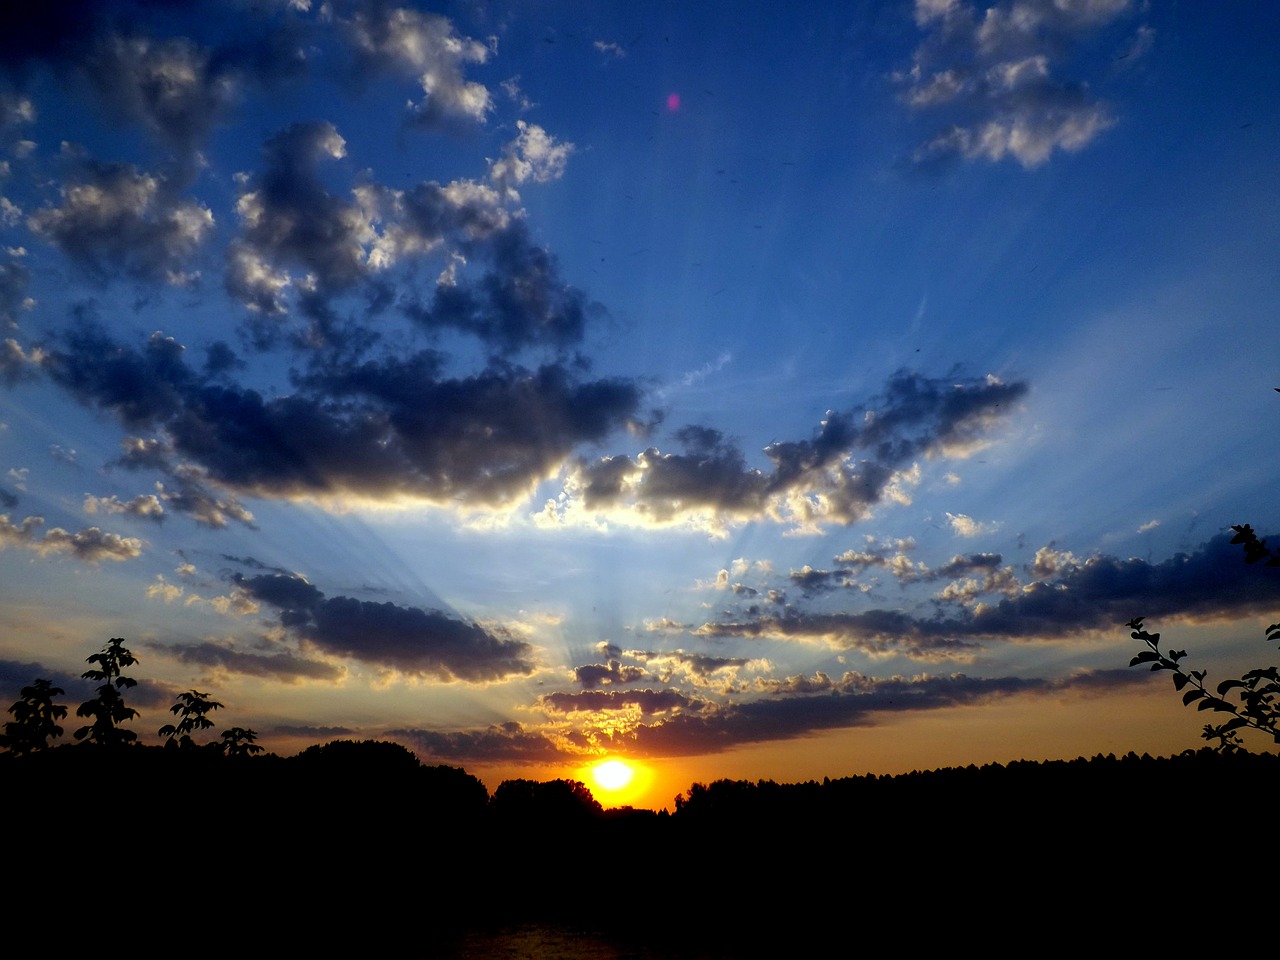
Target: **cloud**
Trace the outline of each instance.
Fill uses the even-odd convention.
[[[673,690],[638,689],[634,690],[621,690],[566,692],[557,692],[539,696],[537,705],[553,714],[571,714],[585,712],[626,711],[634,710],[645,716],[669,713],[678,710],[701,709],[706,702],[693,699]]]
[[[253,529],[257,529],[253,514],[233,496],[221,496],[210,490],[204,481],[205,472],[192,464],[178,464],[167,470],[173,489],[161,482],[157,483],[158,497],[175,510],[190,517],[198,524],[213,529],[223,529],[233,520]]]
[[[233,645],[207,641],[199,643],[179,644],[153,644],[154,648],[174,657],[183,663],[218,669],[237,675],[260,677],[286,683],[295,683],[303,680],[338,681],[345,677],[345,669],[325,662],[306,658],[287,651],[268,654],[253,653],[237,649]]]
[[[142,172],[132,165],[80,160],[60,190],[61,206],[44,206],[27,220],[33,231],[59,248],[71,261],[102,283],[119,271],[138,280],[186,283],[192,278],[184,270],[214,226],[211,211],[197,201],[179,197],[175,186],[166,179]]]
[[[285,5],[238,5],[235,29],[220,35],[215,43],[203,44],[187,36],[159,36],[168,24],[142,10],[132,0],[70,0],[48,10],[8,9],[0,17],[0,68],[22,85],[40,67],[93,96],[114,121],[139,125],[160,142],[189,160],[217,123],[226,117],[247,83],[265,84],[300,72],[306,64],[306,27]],[[218,33],[187,21],[183,27],[194,32]],[[151,34],[134,29],[145,20]]]
[[[157,575],[154,582],[147,587],[146,593],[147,599],[157,599],[166,603],[172,603],[183,596],[185,588],[179,585],[168,583],[162,575]]]
[[[671,651],[648,651],[632,650],[625,652],[628,657],[643,662],[652,674],[662,683],[687,682],[699,687],[725,684],[732,681],[741,670],[760,671],[771,669],[771,665],[768,660],[761,658],[723,657],[689,652],[679,649]]]
[[[453,762],[554,762],[608,751],[628,755],[655,757],[695,756],[726,751],[745,744],[789,740],[823,730],[873,725],[885,716],[965,706],[975,706],[1010,697],[1060,697],[1123,689],[1148,682],[1151,675],[1137,670],[1089,671],[1061,679],[1004,677],[982,678],[964,675],[873,678],[851,671],[836,679],[819,672],[812,677],[797,676],[758,685],[763,697],[723,705],[676,695],[648,701],[622,690],[561,694],[543,704],[559,716],[586,716],[583,730],[533,729],[512,721],[477,731],[441,732],[412,729],[388,731],[388,735],[410,744],[421,757]],[[604,712],[604,719],[588,716]],[[637,691],[659,695],[664,691]]]
[[[103,37],[94,47],[84,65],[92,87],[115,115],[139,124],[162,140],[186,152],[198,146],[235,99],[240,80],[226,62],[217,63],[211,53],[185,38],[155,39],[139,35],[127,36],[114,34]]]
[[[950,623],[921,620],[899,611],[877,609],[855,613],[845,612],[825,613],[790,611],[783,615],[759,615],[752,619],[707,622],[694,631],[695,635],[710,637],[746,637],[820,643],[842,650],[855,650],[872,657],[902,656],[915,660],[934,662],[950,659],[971,660],[979,646],[975,642],[958,637]]]
[[[62,554],[67,554],[92,565],[104,560],[121,561],[136,558],[142,553],[143,541],[105,532],[94,526],[73,533],[59,527],[50,528],[43,537],[38,536],[38,530],[44,525],[44,517],[28,516],[19,524],[12,523],[7,514],[0,514],[0,552],[8,547],[20,547],[32,550],[43,557]]]
[[[329,598],[301,577],[278,574],[265,574],[252,577],[234,576],[236,586],[255,599],[280,609],[281,624],[308,644],[332,656],[347,657],[410,674],[445,681],[489,682],[533,673],[532,648],[522,641],[452,617],[441,611],[359,600],[342,596]]]
[[[947,512],[946,517],[953,532],[960,537],[970,538],[994,531],[995,525],[976,520],[964,514],[954,514]]]
[[[451,328],[472,334],[505,353],[536,345],[567,347],[580,341],[590,318],[604,314],[604,308],[561,278],[556,257],[533,242],[523,220],[513,220],[483,236],[483,242],[469,241],[461,248],[489,265],[474,284],[454,282],[437,284],[430,303],[406,297],[401,304],[409,317],[428,330]]]
[[[388,730],[386,735],[409,744],[420,758],[448,762],[487,762],[505,761],[521,763],[558,762],[569,756],[586,753],[586,743],[580,741],[580,748],[572,751],[563,740],[554,740],[542,731],[529,729],[514,720],[480,730],[443,732],[412,728]]]
[[[375,1],[363,3],[351,18],[339,21],[355,50],[362,72],[371,73],[389,68],[413,74],[422,89],[423,99],[409,105],[411,121],[423,126],[483,123],[493,106],[490,93],[483,84],[465,79],[464,72],[468,64],[484,64],[492,51],[483,42],[457,35],[451,21],[442,16],[401,8]]]
[[[91,515],[99,513],[110,514],[122,514],[161,523],[165,516],[164,506],[155,494],[139,495],[127,501],[120,501],[116,496],[104,497],[95,497],[86,493],[83,505],[84,512]]]
[[[235,208],[241,222],[241,236],[229,249],[228,291],[267,313],[283,312],[284,306],[276,301],[264,302],[264,286],[279,288],[285,283],[271,267],[296,266],[306,271],[323,292],[351,288],[368,270],[366,248],[376,236],[367,212],[356,203],[345,201],[327,191],[317,171],[320,161],[342,159],[346,154],[345,141],[330,122],[294,123],[266,142],[264,171],[257,177],[244,177]]]
[[[602,746],[645,756],[690,756],[727,750],[743,744],[788,740],[821,730],[873,725],[882,716],[965,706],[974,706],[1014,696],[1058,697],[1126,687],[1147,682],[1150,676],[1137,671],[1088,672],[1060,680],[970,677],[965,675],[873,678],[850,672],[836,682],[820,673],[810,680],[798,676],[779,683],[770,697],[727,705],[713,710],[678,713],[660,722],[640,725],[615,738],[598,737]]]
[[[589,664],[576,667],[573,672],[575,681],[585,689],[592,689],[600,686],[630,683],[644,678],[647,674],[643,668],[621,664],[619,660],[612,659],[606,664]]]
[[[1239,550],[1222,534],[1190,554],[1179,553],[1160,563],[1101,555],[1083,561],[1042,548],[1030,569],[1040,578],[1024,585],[997,569],[972,584],[959,583],[936,598],[944,602],[932,616],[919,616],[898,610],[823,613],[790,610],[785,614],[706,622],[694,632],[698,636],[764,638],[816,642],[873,656],[899,655],[918,660],[971,659],[981,641],[1060,641],[1085,632],[1118,631],[1133,617],[1213,620],[1261,614],[1273,610],[1280,599],[1280,579],[1266,571],[1243,565]],[[1002,594],[995,603],[972,602],[982,592]]]
[[[626,57],[626,50],[619,44],[615,42],[600,40],[594,40],[593,47],[598,51],[613,59],[621,59]]]
[[[563,177],[569,156],[575,148],[572,143],[559,142],[538,125],[519,120],[516,125],[519,132],[516,138],[505,146],[501,157],[491,164],[490,175],[492,180],[508,189],[531,180],[542,184]]]
[[[521,132],[490,169],[496,187],[474,181],[422,182],[407,190],[393,190],[363,177],[346,199],[330,192],[320,175],[319,164],[346,156],[346,143],[331,123],[294,124],[267,142],[264,170],[257,176],[243,175],[236,207],[242,232],[227,248],[226,287],[231,296],[262,317],[282,317],[290,312],[289,292],[293,290],[313,326],[294,344],[312,349],[344,342],[332,313],[330,299],[361,284],[374,284],[378,276],[403,263],[435,255],[445,266],[430,297],[422,297],[404,275],[398,305],[410,321],[431,333],[450,328],[471,334],[505,354],[540,345],[562,348],[581,341],[588,320],[604,309],[561,278],[556,258],[533,241],[519,210],[506,204],[520,200],[512,185],[528,181],[543,182],[560,176],[572,145],[558,143],[540,128],[519,122]],[[270,343],[278,328],[260,326],[264,345]]]
[[[34,346],[28,353],[13,337],[0,341],[0,380],[11,386],[21,381],[35,379],[38,375],[39,364],[44,360],[43,350]]]
[[[600,440],[629,420],[640,402],[639,388],[625,380],[580,381],[565,365],[547,364],[534,371],[503,363],[466,378],[439,379],[439,357],[431,351],[319,370],[302,378],[295,393],[272,398],[189,368],[181,345],[159,333],[151,336],[141,350],[117,343],[91,322],[67,330],[41,363],[50,377],[84,404],[112,413],[127,429],[158,431],[161,437],[128,440],[122,464],[164,470],[173,484],[157,496],[211,526],[223,526],[227,517],[251,524],[252,516],[233,498],[212,494],[208,488],[268,498],[356,499],[396,503],[409,499],[447,504],[459,501],[486,506],[508,504],[528,495],[534,484],[555,472],[578,444]]]
[[[686,427],[675,435],[685,452],[665,454],[653,447],[632,458],[623,455],[579,461],[568,476],[562,500],[548,504],[548,512],[564,519],[575,511],[604,513],[614,519],[649,525],[699,522],[712,533],[723,533],[726,525],[765,517],[803,531],[815,531],[826,523],[850,524],[862,519],[882,500],[902,497],[900,483],[918,475],[911,465],[914,458],[936,456],[967,457],[990,442],[989,433],[1028,391],[1025,382],[1006,384],[993,377],[960,380],[931,378],[902,370],[891,377],[883,394],[861,411],[829,412],[811,439],[773,443],[762,451],[772,468],[767,471],[749,466],[741,450],[717,431],[703,426]]]
[[[912,160],[918,164],[930,164],[956,157],[995,162],[1011,156],[1027,170],[1046,163],[1055,150],[1077,152],[1116,122],[1107,105],[1093,95],[1084,81],[1057,79],[1054,74],[1085,41],[1131,14],[1136,5],[1129,0],[1068,3],[1055,0],[1003,0],[981,11],[971,3],[917,0],[914,19],[926,35],[914,54],[911,69],[893,75],[911,108],[940,113],[955,120],[915,151]]]

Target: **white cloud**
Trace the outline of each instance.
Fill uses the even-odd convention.
[[[954,514],[947,512],[946,516],[953,531],[956,535],[967,538],[975,537],[996,530],[996,524],[978,521],[964,514]]]
[[[415,115],[425,123],[453,120],[483,122],[493,105],[489,91],[483,84],[465,79],[462,73],[468,64],[484,64],[492,51],[483,42],[457,35],[451,21],[442,16],[405,9],[378,6],[356,15],[347,25],[356,47],[371,64],[389,63],[415,73],[424,95],[423,100],[409,105]]]
[[[179,599],[185,592],[184,588],[179,585],[167,583],[162,575],[156,575],[155,582],[147,587],[146,593],[147,599],[158,599],[167,604]]]
[[[0,514],[0,551],[10,546],[31,549],[41,556],[68,554],[93,565],[102,560],[120,561],[135,558],[140,555],[143,545],[141,540],[104,532],[95,526],[72,533],[60,527],[51,528],[42,539],[36,534],[45,521],[42,517],[28,516],[19,524],[12,523],[7,515]]]
[[[530,180],[543,183],[558,179],[563,176],[569,156],[575,148],[572,143],[558,141],[540,126],[520,120],[516,122],[519,132],[516,138],[505,145],[502,157],[491,163],[490,176],[493,181],[510,189],[512,185],[522,184]]]
[[[926,36],[914,53],[911,68],[892,75],[903,87],[903,98],[913,109],[938,111],[948,123],[912,153],[917,164],[955,157],[996,162],[1011,157],[1028,170],[1046,163],[1055,151],[1078,152],[1116,122],[1108,107],[1090,92],[1085,77],[1061,79],[1055,73],[1071,62],[1071,51],[1089,41],[1092,32],[1131,12],[1134,5],[1128,0],[1006,0],[984,9],[960,0],[917,0],[914,19]],[[1138,31],[1130,52],[1140,54],[1150,43],[1150,31],[1144,24]]]

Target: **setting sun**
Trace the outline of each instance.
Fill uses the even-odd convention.
[[[622,761],[614,759],[598,764],[592,770],[592,776],[596,784],[601,788],[607,791],[616,791],[624,788],[633,780],[634,772],[630,766]]]

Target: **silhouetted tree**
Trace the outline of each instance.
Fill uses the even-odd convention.
[[[222,732],[221,741],[217,746],[224,754],[230,757],[249,756],[262,752],[264,748],[255,743],[258,734],[251,729],[236,726]]]
[[[87,658],[87,662],[99,665],[82,674],[83,678],[101,682],[96,697],[81,704],[77,710],[77,716],[93,718],[92,723],[75,730],[75,739],[107,746],[119,746],[136,741],[136,732],[123,729],[118,725],[137,716],[138,712],[125,704],[120,691],[136,685],[136,681],[122,674],[123,669],[137,663],[136,659],[124,644],[124,638],[112,638],[101,651]]]
[[[534,819],[545,821],[560,820],[579,820],[598,817],[602,814],[603,808],[584,784],[578,781],[560,779],[542,782],[520,779],[502,781],[494,793],[491,802],[492,809],[499,818],[516,821]]]
[[[159,735],[168,738],[165,745],[170,746],[193,747],[194,742],[189,734],[211,728],[215,725],[206,715],[212,711],[223,707],[222,703],[208,699],[210,695],[194,690],[178,695],[177,702],[170,708],[173,713],[181,718],[177,724],[166,724],[158,730]]]
[[[68,707],[61,705],[54,705],[52,698],[63,694],[64,690],[53,685],[52,680],[36,679],[33,684],[22,688],[20,692],[21,699],[10,706],[7,712],[14,716],[14,720],[4,723],[4,734],[0,735],[0,745],[19,755],[45,749],[49,741],[63,735],[63,727],[56,722],[67,717]]]

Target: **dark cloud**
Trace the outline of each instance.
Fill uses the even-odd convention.
[[[206,357],[204,372],[211,377],[229,373],[235,370],[245,369],[246,363],[238,357],[229,345],[222,341],[215,341],[206,350]]]
[[[536,703],[548,712],[562,714],[638,709],[643,716],[667,713],[678,710],[699,710],[709,706],[706,701],[692,699],[674,690],[639,689],[635,690],[619,690],[571,692],[557,692],[540,696]]]
[[[239,565],[249,569],[262,570],[282,574],[291,575],[289,571],[277,566],[269,565],[251,556],[239,557],[227,554],[222,554],[221,557],[225,561]]]
[[[181,196],[177,186],[162,176],[151,175],[127,164],[108,164],[86,159],[78,161],[60,191],[60,205],[40,208],[27,221],[34,232],[58,247],[71,261],[102,283],[120,272],[139,280],[185,283],[192,278],[185,270],[214,226],[211,212],[199,202]]]
[[[47,679],[65,691],[65,697],[55,697],[55,702],[69,703],[72,708],[70,712],[74,717],[74,701],[82,701],[92,695],[93,685],[81,678],[79,673],[69,674],[48,667],[40,663],[11,660],[0,658],[0,697],[8,697],[8,700],[0,700],[0,710],[7,710],[10,703],[18,699],[21,688],[30,685],[37,679]],[[7,722],[8,714],[2,714],[0,722]]]
[[[69,717],[63,722],[64,736],[61,742],[71,742],[72,731],[78,726],[75,710],[79,703],[94,697],[97,683],[84,679],[80,672],[66,673],[39,663],[0,659],[0,711],[7,710],[8,706],[19,697],[21,688],[29,685],[36,679],[48,679],[65,693],[54,698],[54,702],[69,706]],[[137,667],[127,672],[138,680],[136,685],[127,689],[124,694],[125,703],[135,708],[165,709],[173,703],[176,690],[169,685],[136,677]],[[140,722],[135,719],[134,727]]]
[[[540,344],[564,347],[581,341],[589,319],[603,315],[605,308],[562,279],[556,259],[546,250],[533,243],[524,220],[514,220],[487,235],[483,243],[469,242],[462,249],[489,260],[488,270],[471,286],[456,281],[437,285],[430,305],[406,299],[401,304],[407,315],[428,329],[454,328],[474,335],[505,353]]]
[[[298,637],[324,652],[435,679],[485,682],[533,673],[532,649],[527,643],[451,617],[440,611],[360,600],[343,596],[329,598],[299,576],[265,574],[252,577],[234,576],[236,586],[254,599],[278,608],[282,624]]]
[[[850,571],[840,570],[818,570],[806,565],[799,570],[792,570],[788,575],[789,580],[798,586],[806,596],[812,594],[831,590],[843,584]]]
[[[214,123],[225,114],[236,94],[240,78],[225,63],[215,64],[212,53],[184,37],[157,39],[141,35],[110,35],[99,39],[84,62],[85,75],[110,112],[126,121],[137,123],[159,138],[185,152],[193,149],[202,142]]]
[[[1117,629],[1134,616],[1143,616],[1154,622],[1160,618],[1218,619],[1270,612],[1280,603],[1280,579],[1272,571],[1243,565],[1239,547],[1231,545],[1229,535],[1221,534],[1204,543],[1193,554],[1180,553],[1156,564],[1136,557],[1123,560],[1105,554],[1065,566],[1053,579],[1033,582],[1017,594],[981,608],[963,623],[968,635],[1016,638],[1051,637],[1098,629]]]
[[[648,756],[686,756],[723,751],[744,744],[791,739],[821,730],[873,725],[880,716],[981,704],[1012,696],[1057,696],[1122,688],[1147,682],[1151,675],[1136,671],[1114,671],[1086,673],[1062,680],[969,677],[965,675],[877,679],[849,672],[839,682],[817,683],[818,693],[806,695],[798,683],[791,696],[780,696],[734,704],[698,713],[678,713],[660,722],[637,727],[624,738],[617,738],[615,748]]]
[[[300,611],[297,616],[305,619],[305,612],[324,599],[324,594],[316,587],[297,575],[282,573],[275,573],[246,577],[238,574],[232,577],[233,582],[256,599],[286,611]]]
[[[246,84],[262,85],[300,72],[306,65],[307,28],[286,4],[238,5],[232,31],[221,17],[182,22],[191,35],[164,35],[166,25],[178,22],[156,14],[156,4],[140,0],[67,0],[51,6],[9,5],[0,16],[0,69],[21,84],[42,68],[49,70],[59,81],[78,86],[94,98],[113,121],[139,125],[163,144],[186,156],[192,155],[238,100]]]
[[[527,729],[520,723],[512,721],[475,731],[442,732],[417,729],[399,729],[387,731],[387,736],[410,745],[414,752],[425,761],[430,759],[442,762],[492,762],[503,761],[523,763],[558,762],[565,759],[567,751],[540,731]]]
[[[919,619],[900,611],[871,610],[857,613],[811,613],[792,611],[782,615],[761,615],[749,620],[708,622],[695,631],[696,635],[718,637],[735,636],[803,640],[821,640],[841,649],[854,649],[873,656],[899,655],[918,660],[935,661],[951,658],[970,659],[978,647],[973,641],[960,638],[953,621]]]
[[[244,184],[237,203],[243,234],[232,250],[228,285],[232,295],[263,307],[261,286],[250,271],[251,266],[299,267],[314,277],[323,292],[349,288],[366,275],[368,268],[365,247],[374,231],[367,215],[356,203],[346,201],[329,192],[319,177],[319,162],[345,157],[345,142],[331,123],[324,122],[295,123],[266,142],[264,171]],[[284,312],[283,303],[271,301],[264,312]]]
[[[823,640],[835,646],[878,655],[895,653],[917,659],[970,656],[979,640],[1052,640],[1092,631],[1119,630],[1136,615],[1155,621],[1161,618],[1220,619],[1266,613],[1280,604],[1280,578],[1263,569],[1243,565],[1239,551],[1225,534],[1211,539],[1192,554],[1178,554],[1158,564],[1136,558],[1124,560],[1104,555],[1083,561],[1061,560],[1050,577],[1010,591],[999,601],[959,610],[944,603],[938,608],[956,611],[952,615],[916,616],[902,611],[877,609],[859,612],[811,613],[792,611],[782,616],[758,616],[754,619],[708,622],[695,632],[700,635]],[[994,569],[995,555],[977,555],[959,559],[962,567]],[[1002,589],[1000,584],[987,584],[987,589]]]
[[[953,578],[978,574],[988,573],[1000,567],[1004,558],[999,554],[985,553],[981,554],[955,555],[950,562],[933,570],[935,576],[942,578]]]
[[[167,652],[183,663],[222,669],[235,674],[259,677],[289,683],[306,680],[338,681],[344,676],[344,670],[327,663],[300,657],[290,652],[263,654],[242,651],[227,645],[211,642],[187,644],[152,644],[153,648]]]
[[[631,665],[624,665],[612,658],[607,664],[588,664],[574,668],[574,678],[584,689],[592,689],[600,686],[631,683],[644,678],[646,674],[645,669]]]
[[[677,434],[686,452],[668,455],[651,448],[634,458],[614,457],[580,462],[570,487],[588,510],[627,507],[660,523],[684,514],[706,511],[742,518],[766,515],[807,528],[825,522],[851,523],[863,518],[883,497],[897,472],[918,457],[931,454],[964,456],[981,446],[994,426],[1028,392],[1026,383],[1003,383],[993,378],[931,378],[902,370],[890,378],[885,391],[864,409],[829,413],[810,440],[775,442],[762,451],[773,467],[769,472],[749,467],[741,451],[716,431],[703,427],[686,428]]]
[[[407,496],[447,503],[459,499],[492,506],[524,497],[536,482],[551,474],[580,443],[599,441],[627,422],[641,401],[638,387],[626,380],[581,381],[564,366],[549,363],[535,370],[500,363],[466,378],[438,379],[439,357],[431,351],[315,371],[300,379],[297,392],[273,398],[196,372],[187,365],[180,344],[156,333],[138,350],[115,342],[93,323],[84,321],[65,333],[41,361],[43,370],[84,404],[114,413],[129,430],[161,431],[164,439],[128,440],[121,463],[166,470],[174,486],[166,492],[172,505],[215,527],[228,517],[248,523],[253,519],[234,499],[211,493],[210,486],[263,497],[352,496],[389,501]]]

